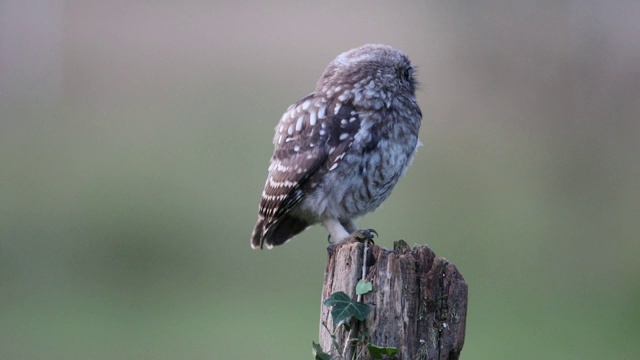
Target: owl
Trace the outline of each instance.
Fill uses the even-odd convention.
[[[256,248],[270,248],[284,243],[313,224],[321,223],[327,230],[333,244],[346,241],[360,230],[353,220],[377,209],[390,194],[411,163],[419,143],[418,138],[422,115],[415,96],[417,85],[415,70],[406,54],[389,46],[368,44],[345,52],[337,56],[324,71],[313,92],[289,107],[276,126],[273,142],[275,146],[259,207],[258,219],[251,237],[251,247]]]

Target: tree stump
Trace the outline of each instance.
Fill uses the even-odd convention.
[[[383,249],[374,245],[368,249],[366,279],[373,284],[373,290],[363,296],[362,302],[370,305],[371,311],[365,322],[370,343],[378,346],[399,348],[396,358],[404,360],[424,360],[428,359],[449,360],[458,359],[464,343],[467,303],[467,285],[455,266],[436,256],[425,244],[411,249],[403,240],[394,243],[394,250]],[[364,244],[355,242],[328,247],[328,257],[322,294],[322,304],[333,293],[343,291],[354,300],[356,299],[355,287],[361,277]],[[325,327],[335,334],[337,343],[344,344],[349,334],[343,327],[334,332],[330,307],[321,306],[320,344],[326,353],[333,346],[332,337]],[[371,355],[365,350],[358,359],[371,359]],[[355,349],[344,353],[346,359],[350,359]]]

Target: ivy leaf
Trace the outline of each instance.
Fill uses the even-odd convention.
[[[372,283],[367,281],[364,281],[364,279],[362,279],[357,283],[356,288],[356,294],[358,295],[362,295],[372,291],[373,287]]]
[[[333,326],[335,328],[344,323],[348,323],[353,316],[359,320],[364,321],[370,312],[370,308],[367,304],[356,302],[352,302],[348,295],[341,291],[332,294],[330,297],[325,300],[324,305],[327,306],[332,306],[331,314],[333,319]]]
[[[320,345],[315,343],[316,342],[312,342],[313,351],[312,352],[314,356],[314,360],[333,360],[331,356],[323,351]]]
[[[398,353],[398,348],[392,347],[380,347],[372,344],[368,344],[367,347],[372,358],[375,359],[383,359],[385,355],[388,356],[392,356]]]

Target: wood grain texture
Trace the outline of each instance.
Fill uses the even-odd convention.
[[[444,259],[436,256],[426,245],[415,246],[412,250],[403,240],[394,243],[394,250],[387,250],[374,245],[368,249],[366,280],[373,283],[373,291],[364,295],[363,302],[371,306],[371,312],[366,321],[366,327],[372,344],[380,346],[396,347],[400,349],[399,360],[430,359],[449,360],[458,359],[464,343],[467,303],[467,285],[455,266]],[[356,300],[355,287],[361,276],[363,243],[347,243],[335,247],[329,246],[322,297],[322,302],[334,292],[342,291]],[[329,307],[321,306],[320,344],[325,351],[332,349],[332,340],[329,333],[323,326],[323,321],[332,332],[332,321]],[[344,344],[348,334],[342,329],[336,333],[338,344]],[[369,353],[365,351],[359,359],[370,359]],[[347,357],[353,352],[347,351]],[[363,329],[364,325],[356,325]]]

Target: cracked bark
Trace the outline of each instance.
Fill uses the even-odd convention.
[[[464,343],[467,303],[467,285],[455,266],[444,259],[436,256],[426,245],[420,245],[411,249],[403,240],[394,243],[394,250],[387,250],[374,245],[368,251],[366,280],[373,283],[373,291],[363,296],[363,302],[371,306],[371,312],[366,320],[365,326],[371,343],[379,346],[399,348],[398,360],[451,360],[458,359]],[[328,247],[328,257],[322,294],[322,304],[333,292],[342,291],[356,300],[355,287],[361,276],[363,243],[347,243],[334,247]],[[321,306],[320,344],[326,352],[333,348],[331,336],[324,327],[323,322],[333,332],[330,308]],[[337,342],[344,345],[347,332],[340,328],[336,334]],[[366,349],[359,359],[372,359]]]

